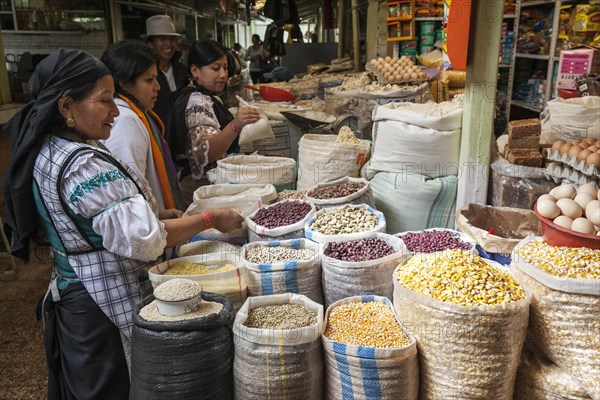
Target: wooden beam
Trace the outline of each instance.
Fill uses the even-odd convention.
[[[379,32],[381,28],[381,24],[379,20],[379,0],[369,0],[368,3],[367,15],[366,38],[366,58],[367,62],[372,59],[377,57],[378,51],[378,41]]]
[[[357,72],[361,70],[360,63],[360,54],[359,31],[360,33],[358,10],[358,0],[351,0],[352,14],[352,39],[353,37],[352,44],[353,55],[354,67],[354,71]]]
[[[12,99],[11,97],[10,82],[8,78],[8,74],[6,64],[3,58],[0,63],[0,105],[5,104],[11,103]],[[1,28],[0,29],[0,54],[4,59],[4,51]],[[2,117],[4,120],[4,115]],[[4,110],[2,113],[4,114]]]

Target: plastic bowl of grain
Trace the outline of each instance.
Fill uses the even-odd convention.
[[[154,295],[159,313],[166,316],[178,316],[198,311],[200,307],[201,302],[202,286],[196,282],[188,279],[177,278],[168,281],[158,286],[154,291]]]

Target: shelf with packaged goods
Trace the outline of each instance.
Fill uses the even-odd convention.
[[[528,1],[526,2],[520,1],[520,7],[523,8],[544,5],[553,5],[555,4],[555,0],[537,0],[533,1]]]
[[[514,55],[518,58],[524,58],[542,60],[549,60],[551,56],[547,55],[532,54],[522,53],[517,53]]]
[[[522,101],[513,100],[510,102],[511,106],[515,106],[527,109],[531,111],[538,112],[542,112],[544,108],[531,105]]]
[[[416,16],[415,21],[419,22],[426,21],[443,21],[443,17],[417,17]]]
[[[387,20],[389,22],[408,22],[412,21],[412,17],[388,17]]]
[[[388,36],[387,41],[391,42],[407,40],[412,40],[415,36],[415,0],[389,0],[387,3],[387,28]]]

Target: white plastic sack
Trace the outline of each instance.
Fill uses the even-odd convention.
[[[377,232],[386,233],[386,219],[383,213],[365,204],[355,205],[349,204],[345,206],[325,208],[318,211],[305,223],[304,231],[306,238],[317,243],[324,243],[329,238],[334,237],[338,239],[345,239],[350,240],[363,238],[364,234]],[[330,235],[323,234],[312,229],[311,226],[318,216],[327,213],[334,212],[337,210],[343,208],[362,208],[374,214],[378,218],[377,226],[372,230],[353,233],[348,234]]]
[[[596,96],[581,97],[568,99],[557,98],[547,102],[546,108],[549,112],[549,129],[555,134],[556,138],[565,141],[580,140],[592,137],[600,140],[600,97]]]
[[[214,178],[216,183],[273,184],[278,191],[289,189],[294,189],[296,177],[296,163],[293,159],[281,157],[273,157],[257,155],[239,155],[225,158],[217,161],[217,166]]]
[[[298,180],[297,184],[298,190],[306,190],[321,182],[337,179],[348,176],[358,178],[361,166],[368,160],[370,152],[370,145],[368,141],[364,140],[360,144],[342,143],[336,143],[337,135],[327,135],[305,134],[301,139],[299,144],[298,169]]]
[[[459,158],[462,115],[462,108],[451,112],[443,116],[432,116],[423,114],[426,104],[398,103],[390,103],[373,109],[373,153],[368,167],[369,171],[382,172],[403,172],[422,174],[432,178],[459,174]]]
[[[318,184],[308,189],[306,199],[316,205],[317,211],[323,208],[339,206],[346,204],[366,204],[374,208],[374,200],[369,181],[363,178],[342,177],[342,178]],[[319,199],[311,197],[310,193],[321,188],[344,183],[363,183],[365,186],[354,193],[348,196],[330,199]]]
[[[275,228],[266,228],[255,223],[252,219],[257,214],[260,208],[244,219],[248,229],[248,238],[249,242],[268,240],[281,240],[301,238],[305,237],[305,223],[313,217],[316,211],[314,204],[303,200],[298,200],[290,199],[275,203],[279,205],[286,202],[295,201],[300,201],[311,205],[311,209],[303,219],[293,224]]]
[[[289,293],[271,296],[250,297],[236,315],[233,328],[235,352],[233,372],[234,376],[234,391],[236,400],[295,399],[309,399],[319,400],[323,398],[323,357],[320,337],[324,328],[322,306],[301,295]],[[303,305],[317,312],[317,322],[307,327],[285,330],[249,328],[243,325],[247,319],[250,310],[261,306],[290,303]]]
[[[240,107],[245,106],[254,108],[260,113],[260,118],[254,123],[246,125],[242,128],[239,137],[239,145],[241,145],[261,139],[274,138],[274,134],[270,124],[268,118],[265,114],[259,107],[255,107],[245,101],[240,96],[236,96],[239,102]]]
[[[294,293],[303,295],[320,304],[324,304],[321,277],[321,260],[318,244],[305,239],[294,239],[292,240],[247,243],[242,249],[242,263],[250,296],[275,295],[273,294]],[[278,263],[257,263],[251,262],[246,258],[247,250],[257,246],[280,247],[288,247],[295,250],[304,249],[312,249],[316,256],[310,260],[296,260]]]
[[[370,182],[375,200],[376,208],[385,214],[388,233],[393,234],[405,231],[417,231],[433,227],[448,228],[454,228],[455,217],[456,199],[458,180],[454,175],[441,178],[430,179],[423,175],[406,173],[386,173],[382,172],[376,174]]]
[[[337,243],[355,240],[341,239],[335,236],[329,236],[321,246],[321,254],[323,273],[323,289],[326,307],[340,300],[350,296],[359,296],[369,294],[385,297],[391,299],[393,295],[393,284],[392,275],[395,268],[408,254],[405,245],[399,238],[383,233],[369,233],[360,239],[379,239],[385,242],[393,248],[395,252],[387,256],[377,259],[359,262],[342,261],[323,254],[328,243],[333,242]]]
[[[387,298],[369,295],[344,298],[328,307],[325,322],[326,326],[330,311],[337,306],[350,303],[361,302],[372,302],[388,305],[404,331],[411,340],[410,344],[403,348],[395,349],[383,349],[350,345],[332,341],[322,335],[324,351],[325,367],[325,396],[329,399],[344,399],[367,400],[383,399],[392,400],[417,400],[419,392],[419,367],[415,338],[407,331]]]
[[[241,246],[232,244],[226,242],[215,240],[200,240],[184,244],[177,247],[176,254],[180,257],[190,256],[194,255],[203,257],[205,259],[219,258],[223,260],[229,259],[233,259],[237,262],[240,262]]]

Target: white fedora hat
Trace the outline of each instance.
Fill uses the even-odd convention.
[[[147,31],[145,35],[141,35],[141,39],[146,39],[152,36],[169,36],[182,37],[183,35],[176,33],[175,27],[173,22],[170,16],[166,15],[154,15],[156,16],[149,17],[146,21],[146,29]]]

